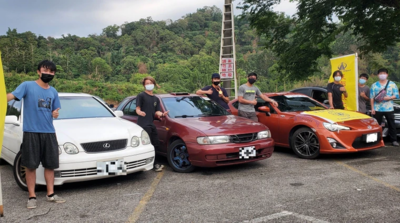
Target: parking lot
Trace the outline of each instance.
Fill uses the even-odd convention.
[[[38,208],[31,210],[26,209],[27,194],[18,187],[14,180],[11,165],[0,165],[5,218],[0,218],[0,222],[208,222],[400,222],[400,148],[388,146],[380,149],[356,154],[336,155],[325,155],[316,160],[305,160],[297,158],[289,149],[277,148],[272,157],[259,162],[235,166],[210,169],[202,168],[193,173],[183,174],[173,172],[164,158],[158,158],[166,167],[164,171],[159,173],[151,171],[120,177],[88,182],[68,184],[56,188],[56,192],[68,201],[63,204],[46,203],[44,189],[39,187],[38,198]]]

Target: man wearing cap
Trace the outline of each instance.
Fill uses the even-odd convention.
[[[277,102],[271,99],[265,95],[263,95],[257,87],[253,85],[256,81],[257,77],[257,73],[249,73],[248,76],[248,81],[247,83],[240,86],[238,92],[238,98],[239,104],[238,111],[238,115],[252,120],[254,121],[258,121],[258,118],[256,114],[254,106],[257,105],[257,101],[255,97],[256,95],[263,99],[264,101],[272,103],[273,105],[277,107],[278,106]]]
[[[220,82],[220,76],[218,73],[214,73],[213,75],[212,73],[212,84],[211,86],[207,86],[197,91],[196,94],[201,95],[207,94],[208,98],[209,98],[217,103],[226,109],[230,109],[227,103],[229,102],[229,98],[227,93],[225,89],[224,88],[219,86]]]

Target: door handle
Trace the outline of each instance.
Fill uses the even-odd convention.
[[[285,115],[280,115],[281,117],[285,117]]]

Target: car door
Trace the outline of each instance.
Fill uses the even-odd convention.
[[[20,147],[22,143],[23,130],[22,127],[22,102],[14,100],[8,102],[6,116],[17,116],[20,125],[8,124],[4,124],[4,133],[1,157],[11,163],[12,163],[16,155],[20,150]]]
[[[263,101],[261,98],[257,98],[257,104],[255,107],[257,115],[259,122],[265,125],[270,129],[272,137],[276,143],[279,143],[281,139],[280,138],[281,133],[280,135],[281,130],[280,127],[280,122],[281,118],[280,116],[272,105],[268,102]],[[265,112],[258,110],[259,106],[260,108],[262,106],[266,106],[270,108],[270,113],[268,114]]]
[[[156,118],[153,122],[157,129],[158,136],[160,141],[160,151],[157,152],[166,153],[167,151],[168,133],[168,131],[167,129],[170,129],[170,126],[168,126],[168,117],[165,117],[160,119]],[[166,111],[165,110],[162,104],[160,106],[162,112]],[[162,99],[160,97],[160,102],[162,102]]]
[[[136,112],[136,98],[134,98],[134,99],[127,103],[125,107],[122,110],[124,114],[122,117],[123,118],[132,122],[137,123],[138,117],[137,113]]]

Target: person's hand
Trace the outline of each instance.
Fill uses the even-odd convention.
[[[255,98],[252,102],[253,105],[257,105],[257,100]]]
[[[211,88],[207,91],[206,90],[206,94],[207,94],[211,95],[213,92]]]
[[[330,106],[329,109],[334,109],[334,107],[332,106]]]
[[[388,101],[392,99],[390,96],[385,96],[384,99],[386,101]]]
[[[168,116],[166,115],[170,112],[169,111],[165,111],[164,114],[163,112],[161,117],[163,117]]]
[[[346,91],[345,87],[340,87],[340,91],[345,92],[346,92]]]
[[[371,114],[373,115],[377,114],[376,113],[374,109],[371,109]]]
[[[221,98],[225,97],[224,96],[222,92],[223,91],[221,91],[218,96]]]
[[[140,111],[139,110],[138,115],[144,117],[146,116],[146,113],[142,111]]]
[[[366,96],[365,92],[363,90],[360,94],[361,97],[365,98]]]
[[[278,107],[278,103],[274,100],[271,100],[271,103],[276,107]]]
[[[60,108],[58,108],[52,112],[53,119],[54,118],[58,118],[59,114],[59,112]]]

